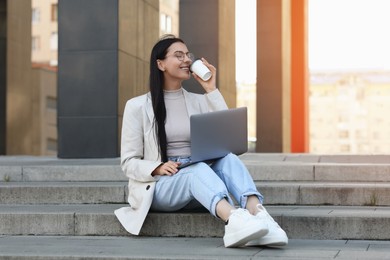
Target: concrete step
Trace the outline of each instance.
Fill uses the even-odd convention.
[[[362,241],[348,240],[312,240],[290,239],[288,245],[279,249],[263,247],[249,247],[237,249],[226,249],[221,238],[196,238],[126,237],[111,236],[97,237],[71,236],[5,236],[0,238],[0,260],[15,260],[90,260],[102,259],[111,260],[135,260],[156,259],[195,260],[216,259],[239,260],[272,259],[296,260],[301,259],[363,259],[368,260],[389,259],[390,253],[390,241],[380,241],[366,240]]]
[[[269,181],[336,181],[347,182],[351,181],[356,182],[390,182],[390,164],[372,164],[350,163],[317,163],[295,162],[286,161],[278,162],[266,161],[268,162],[243,160],[254,180]]]
[[[340,163],[313,163],[291,162],[271,162],[251,161],[243,160],[254,180],[265,181],[341,181],[345,182],[349,181],[372,182],[390,182],[390,164],[362,164]],[[43,165],[41,166],[0,166],[0,181],[6,182],[23,181],[36,181],[40,182],[45,181],[126,181],[127,178],[118,165]]]
[[[262,181],[315,181],[368,182],[390,182],[390,155],[354,156],[346,156],[338,155],[334,156],[302,154],[269,154],[247,153],[240,157],[246,165],[255,180]],[[126,181],[127,177],[123,173],[119,165],[120,161],[119,158],[105,159],[60,159],[53,157],[25,157],[21,156],[9,157],[0,157],[0,182],[29,181]]]
[[[318,163],[338,163],[361,164],[390,164],[390,155],[328,155],[300,153],[246,153],[240,156],[241,159],[249,161],[270,162],[295,162]]]
[[[128,205],[114,204],[102,204],[98,205],[0,205],[0,235],[56,235],[79,236],[130,236],[122,227],[114,215],[113,210]],[[389,238],[390,228],[390,207],[366,207],[344,206],[266,206],[269,212],[287,233],[290,238],[315,239],[365,239],[384,240]],[[220,220],[213,217],[207,212],[152,213],[147,216],[141,235],[146,236],[183,237],[223,237],[224,225]]]
[[[259,189],[263,193],[270,212],[287,232],[290,238],[319,239],[388,239],[390,224],[390,196],[387,192],[390,186],[390,156],[331,156],[284,154],[245,154],[241,157],[253,176]],[[127,191],[127,179],[119,167],[119,158],[109,159],[90,159],[68,160],[46,157],[17,157],[0,157],[0,235],[30,235],[101,236],[129,236],[112,213],[116,209],[126,205]],[[175,213],[149,213],[141,235],[148,236],[222,237],[224,228],[223,224],[206,212],[177,212]],[[337,206],[314,206],[331,204]]]
[[[264,196],[266,204],[273,205],[277,204],[290,205],[333,205],[356,206],[390,206],[390,196],[389,191],[390,187],[390,183],[376,182],[378,183],[370,182],[366,183],[360,182],[323,182],[319,181],[305,182],[292,182],[281,181],[277,182],[255,182],[258,189]]]
[[[0,181],[7,182],[27,181],[32,182],[36,181],[40,182],[47,181],[51,182],[56,181],[126,181],[127,177],[123,173],[120,167],[120,163],[119,158],[107,159],[71,159],[67,160],[48,157],[20,157],[0,157]]]
[[[8,182],[4,183],[0,183],[0,204],[80,204],[119,203],[126,203],[127,199],[127,182]]]
[[[390,206],[390,195],[388,191],[390,188],[390,183],[366,183],[356,182],[352,183],[334,182],[292,182],[281,181],[277,182],[256,182],[257,187],[265,197],[265,203],[272,205],[278,204],[289,205],[336,205],[375,206]],[[0,204],[91,204],[126,203],[128,191],[127,186],[127,182],[6,182],[0,184]]]

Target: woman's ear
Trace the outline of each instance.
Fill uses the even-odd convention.
[[[165,70],[165,68],[163,62],[161,60],[157,60],[157,65],[159,69],[160,70],[164,72]]]

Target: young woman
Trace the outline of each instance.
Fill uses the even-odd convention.
[[[286,234],[272,218],[262,205],[263,197],[257,190],[252,178],[244,165],[236,155],[230,154],[209,164],[197,163],[179,170],[177,166],[190,160],[190,138],[189,117],[193,114],[228,109],[224,99],[216,86],[216,68],[203,59],[203,63],[211,70],[213,76],[207,81],[203,81],[196,75],[189,72],[193,56],[183,41],[173,36],[166,36],[156,43],[151,52],[150,65],[150,93],[129,100],[126,105],[123,118],[121,149],[121,166],[129,180],[129,192],[128,201],[131,207],[124,207],[115,211],[116,216],[128,232],[138,235],[149,210],[162,211],[176,211],[197,204],[202,205],[213,215],[225,222],[224,246],[229,247],[237,247],[247,245],[258,245],[279,246],[286,245],[288,241]],[[204,95],[190,93],[183,89],[182,82],[190,78],[191,74],[198,81],[205,91]],[[230,193],[239,204],[239,208],[235,209]]]

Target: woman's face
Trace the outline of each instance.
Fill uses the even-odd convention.
[[[186,45],[180,42],[174,42],[169,48],[164,60],[158,60],[158,67],[164,74],[165,79],[180,80],[186,80],[190,78],[191,73],[189,68],[192,62],[192,60],[187,56],[191,56]]]

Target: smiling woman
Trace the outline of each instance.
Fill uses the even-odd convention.
[[[263,197],[258,190],[248,170],[237,155],[230,153],[211,162],[194,162],[189,167],[179,168],[182,164],[191,161],[190,117],[193,115],[229,109],[221,93],[216,87],[217,69],[202,57],[201,61],[211,72],[211,78],[204,81],[194,73],[192,74],[196,81],[204,88],[205,94],[190,93],[182,87],[182,83],[190,77],[191,55],[185,43],[180,39],[172,36],[161,39],[153,47],[150,60],[150,92],[127,101],[123,117],[121,147],[121,165],[124,172],[129,179],[129,207],[122,207],[114,212],[128,232],[138,235],[149,210],[169,212],[185,209],[205,208],[214,216],[225,222],[224,246],[228,247],[273,245],[282,246],[288,243],[288,236],[273,219],[262,205]],[[240,204],[237,210],[232,197]]]

